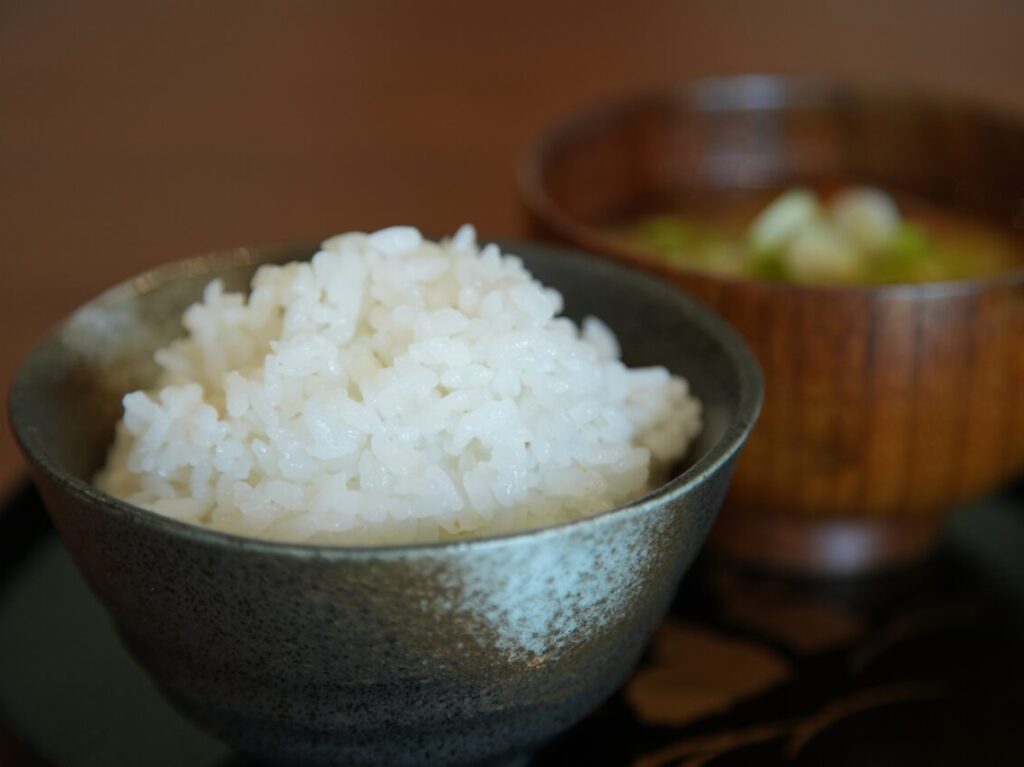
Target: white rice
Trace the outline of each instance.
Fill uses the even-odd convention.
[[[562,295],[534,280],[516,256],[502,255],[495,245],[478,248],[473,228],[465,225],[451,239],[434,244],[408,226],[329,238],[311,261],[258,269],[249,296],[227,293],[216,279],[184,314],[185,337],[155,353],[162,373],[154,391],[128,393],[106,468],[96,477],[99,488],[155,512],[222,531],[275,540],[362,544],[426,541],[527,529],[600,512],[643,494],[667,466],[682,455],[700,428],[700,407],[683,380],[660,368],[626,369],[614,334],[597,319],[587,318],[580,329],[560,315]]]

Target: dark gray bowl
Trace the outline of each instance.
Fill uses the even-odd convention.
[[[179,709],[238,750],[270,763],[314,765],[460,765],[498,763],[522,757],[591,711],[626,679],[665,612],[682,574],[702,544],[726,491],[733,463],[757,416],[761,401],[761,374],[748,348],[722,321],[699,303],[651,278],[579,253],[526,244],[509,246],[541,280],[563,291],[569,316],[597,314],[618,333],[629,364],[662,364],[686,376],[706,407],[706,426],[688,468],[659,490],[627,506],[584,520],[522,534],[454,543],[374,548],[324,547],[263,542],[212,532],[135,508],[92,488],[90,478],[103,460],[124,392],[153,382],[152,350],[181,333],[179,315],[214,274],[236,289],[244,289],[256,264],[309,258],[314,246],[240,249],[171,265],[122,283],[80,309],[33,350],[14,380],[10,403],[13,428],[62,539],[140,662]]]

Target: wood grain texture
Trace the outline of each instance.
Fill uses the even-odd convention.
[[[800,80],[710,82],[683,89],[650,93],[568,121],[540,141],[520,173],[524,199],[538,233],[567,240],[656,273],[696,294],[730,321],[749,341],[765,370],[766,398],[762,417],[743,454],[715,540],[737,556],[776,566],[854,571],[921,554],[938,531],[941,513],[956,503],[992,490],[1024,470],[1024,267],[989,280],[915,286],[819,287],[715,277],[665,265],[605,237],[598,225],[646,202],[709,191],[850,178],[886,184],[993,220],[1008,229],[1023,228],[1019,212],[1024,198],[1024,120],[929,97]],[[660,165],[650,157],[665,151]]]

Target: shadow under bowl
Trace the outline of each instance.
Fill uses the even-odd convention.
[[[477,765],[516,760],[586,715],[626,680],[701,544],[724,496],[735,458],[757,417],[762,393],[759,368],[742,340],[707,308],[650,278],[584,254],[526,244],[509,246],[542,281],[563,291],[568,316],[599,315],[616,331],[631,365],[663,364],[686,377],[705,407],[706,424],[687,468],[666,485],[627,506],[580,521],[513,535],[446,543],[373,548],[297,545],[245,539],[189,525],[132,506],[94,489],[89,481],[104,459],[124,392],[153,384],[153,350],[181,334],[180,315],[213,276],[223,279],[228,289],[243,290],[258,264],[309,258],[313,246],[242,249],[170,265],[117,286],[80,309],[33,350],[14,380],[10,403],[11,422],[57,529],[75,562],[110,613],[129,648],[169,698],[201,726],[262,763],[317,765]]]
[[[990,278],[940,283],[853,287],[812,286],[716,276],[663,264],[608,237],[602,227],[629,213],[720,194],[853,181],[905,192],[949,210],[982,218],[1018,237],[1024,227],[1024,119],[921,94],[862,87],[809,77],[741,76],[697,81],[612,102],[573,117],[538,138],[519,165],[520,192],[536,236],[570,243],[655,274],[701,298],[737,328],[754,350],[765,373],[765,408],[739,466],[710,545],[736,559],[761,566],[817,574],[858,574],[918,558],[933,546],[945,512],[955,504],[998,488],[1024,468],[1024,266]]]

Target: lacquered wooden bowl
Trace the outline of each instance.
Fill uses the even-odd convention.
[[[662,265],[607,238],[599,227],[621,213],[685,195],[847,179],[898,189],[961,212],[983,216],[1006,228],[1024,229],[1024,119],[968,105],[914,94],[845,85],[819,79],[748,76],[700,81],[636,96],[578,115],[543,135],[527,152],[519,169],[520,190],[535,235],[561,240],[661,275],[703,299],[740,330],[757,353],[766,374],[766,406],[742,459],[727,504],[711,540],[718,549],[746,562],[808,572],[857,573],[910,560],[927,552],[936,540],[944,512],[960,502],[995,489],[1024,470],[1024,267],[990,279],[876,287],[819,287],[718,277]]]

